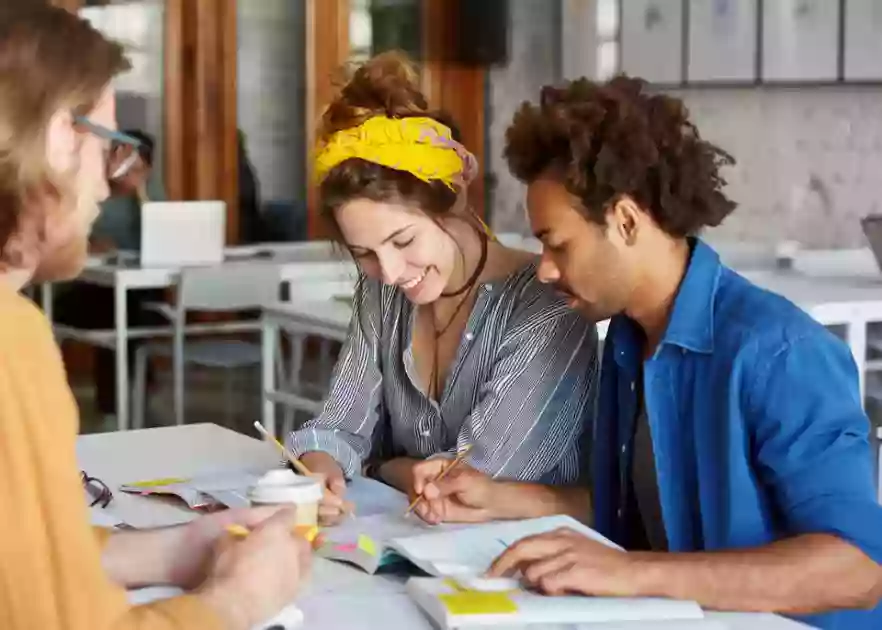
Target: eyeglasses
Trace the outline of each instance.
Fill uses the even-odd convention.
[[[81,471],[81,478],[87,493],[92,500],[88,507],[100,506],[102,508],[106,508],[113,499],[113,495],[110,489],[104,482],[97,478],[89,476],[86,472]]]
[[[116,146],[127,146],[133,149],[123,162],[119,164],[112,173],[107,174],[110,180],[115,180],[125,175],[139,159],[139,150],[143,142],[134,137],[116,130],[111,129],[93,122],[84,116],[74,116],[74,123],[94,135],[110,142],[108,153],[108,158]]]

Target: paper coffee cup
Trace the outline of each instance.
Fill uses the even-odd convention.
[[[248,490],[248,498],[252,505],[288,505],[292,504],[297,506],[297,514],[296,525],[316,527],[318,523],[318,507],[323,495],[323,485],[320,478],[297,475],[292,470],[283,469],[270,471],[263,476]]]

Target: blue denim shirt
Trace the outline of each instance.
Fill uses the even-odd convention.
[[[847,346],[785,298],[759,288],[720,263],[717,253],[696,239],[689,266],[679,290],[665,335],[651,358],[642,360],[642,333],[633,321],[622,314],[611,321],[603,356],[599,410],[592,439],[594,504],[597,530],[616,541],[626,540],[626,491],[641,364],[645,400],[652,437],[663,519],[670,550],[676,552],[756,547],[804,533],[830,533],[852,543],[877,562],[882,562],[882,510],[875,498],[868,421],[862,409],[855,364]],[[882,629],[882,606],[872,611],[847,611],[802,618],[806,623],[830,630]]]

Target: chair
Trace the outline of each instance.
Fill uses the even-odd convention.
[[[278,300],[282,281],[278,266],[264,263],[241,263],[207,267],[186,268],[182,270],[175,305],[155,304],[148,306],[167,317],[173,325],[172,344],[160,341],[142,345],[136,353],[133,429],[143,427],[144,419],[147,361],[152,356],[171,356],[173,361],[173,392],[175,421],[178,426],[184,423],[184,369],[186,364],[225,370],[225,408],[228,420],[232,417],[233,405],[231,374],[233,370],[260,365],[262,358],[260,342],[213,338],[185,341],[187,314],[192,311],[218,313],[258,309],[264,305]],[[260,320],[222,321],[211,327],[212,333],[255,332],[259,330]]]

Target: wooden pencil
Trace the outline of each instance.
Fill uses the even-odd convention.
[[[451,465],[446,468],[435,478],[435,482],[442,480],[443,478],[463,462],[466,456],[471,449],[471,445],[465,445],[459,452]],[[405,513],[405,516],[409,515],[424,498],[422,495],[418,495],[411,503]]]

